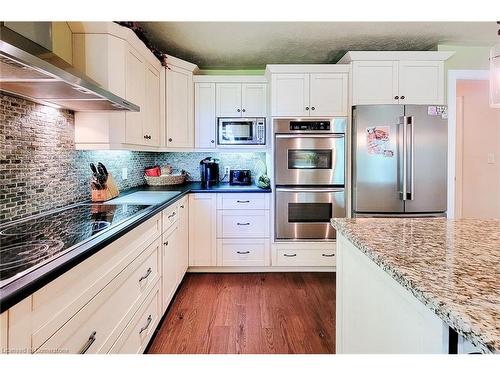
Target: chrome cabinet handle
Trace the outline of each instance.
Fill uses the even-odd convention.
[[[96,331],[93,331],[91,335],[89,337],[87,341],[82,347],[79,351],[78,354],[85,354],[94,342],[95,342],[96,338]]]
[[[242,112],[246,112],[246,110],[244,109],[242,109]]]
[[[399,98],[404,100],[405,98],[405,96],[404,95]]]
[[[141,277],[140,276],[139,283],[144,280],[148,278],[152,271],[153,270],[149,267],[145,275]]]
[[[248,203],[251,201],[247,200],[243,200],[245,201],[239,200],[237,200],[237,203]]]
[[[248,254],[251,252],[249,251],[237,251],[238,254]]]
[[[166,246],[168,246],[169,242],[170,241],[165,241],[164,244]]]
[[[175,210],[170,216],[169,214],[167,218],[169,219],[175,216],[176,214]]]
[[[305,110],[309,110],[309,107],[307,106],[306,105]]]
[[[322,254],[323,257],[332,257],[335,255],[333,254]]]
[[[282,254],[286,257],[293,257],[297,256],[297,254]]]
[[[238,109],[237,108],[237,112],[240,112],[242,110]]]
[[[152,317],[150,314],[147,319],[147,322],[145,326],[140,329],[139,334],[140,334],[144,331],[148,329],[149,326],[152,321]]]
[[[180,208],[185,208],[185,206],[183,205],[181,205]]]
[[[311,107],[311,110],[315,110],[315,107]]]
[[[246,226],[251,224],[247,222],[248,223],[239,223],[238,221],[237,225],[240,226]]]

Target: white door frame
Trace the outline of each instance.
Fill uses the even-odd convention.
[[[447,93],[448,103],[448,166],[447,211],[447,218],[455,218],[455,203],[456,181],[456,125],[456,109],[457,111],[456,89],[458,80],[489,80],[489,70],[449,70],[448,73]]]

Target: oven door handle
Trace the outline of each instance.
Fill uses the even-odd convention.
[[[305,134],[295,133],[293,134],[275,134],[276,138],[290,139],[291,138],[295,139],[300,138],[345,138],[345,134],[343,133],[338,133],[318,134]]]
[[[317,192],[319,193],[338,192],[344,192],[345,188],[302,188],[304,187],[296,188],[287,188],[277,187],[276,190],[278,192],[291,192],[295,193],[304,192],[313,193]]]

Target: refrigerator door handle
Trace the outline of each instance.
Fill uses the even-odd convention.
[[[409,158],[410,156],[409,165],[410,172],[409,175],[409,190],[407,194],[407,200],[414,200],[414,196],[415,192],[414,187],[415,175],[414,177],[415,169],[415,158],[414,135],[414,116],[408,116],[407,124],[410,126],[410,133],[409,131],[410,139],[410,149]]]
[[[408,179],[407,172],[408,154],[407,135],[408,116],[401,116],[402,124],[403,134],[403,140],[402,144],[403,150],[402,155],[403,153],[403,163],[402,161],[403,168],[402,175],[403,173],[402,180],[402,184],[401,199],[406,202],[407,198],[407,183]]]

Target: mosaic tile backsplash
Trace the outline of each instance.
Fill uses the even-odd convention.
[[[204,158],[210,156],[220,159],[222,178],[224,166],[252,170],[252,174],[255,178],[265,170],[265,153],[166,153],[115,151],[76,151],[74,141],[74,116],[71,111],[59,110],[22,99],[0,94],[0,223],[6,222],[89,199],[91,172],[89,166],[90,162],[102,162],[114,177],[120,190],[145,184],[143,173],[145,166],[170,164],[177,170],[183,169],[189,172],[191,181],[199,181],[199,161]],[[122,170],[126,166],[128,179],[122,180]]]
[[[224,174],[224,168],[228,167],[231,169],[250,169],[253,180],[262,174],[266,173],[266,152],[240,153],[211,153],[187,152],[185,153],[159,153],[156,158],[156,163],[159,165],[169,164],[177,171],[185,170],[190,173],[188,179],[192,181],[200,181],[200,171],[199,164],[202,159],[209,157],[219,159],[219,171],[221,179]],[[228,181],[229,177],[228,175],[224,181]]]

